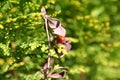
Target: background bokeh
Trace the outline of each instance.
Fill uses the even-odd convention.
[[[42,20],[40,11],[43,5],[47,10],[47,14],[48,14],[55,18],[59,19],[64,26],[67,31],[67,35],[70,39],[71,45],[72,43],[72,48],[70,52],[64,56],[61,60],[61,63],[57,63],[55,64],[69,67],[69,70],[65,79],[52,79],[55,80],[120,80],[120,44],[120,0],[1,0],[0,3],[0,80],[44,80],[44,78],[39,72],[42,67],[43,62],[44,63],[47,58],[47,44],[46,34],[44,28],[44,21]],[[53,56],[55,55],[53,51]]]

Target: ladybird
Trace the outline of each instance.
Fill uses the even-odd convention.
[[[66,40],[67,39],[63,36],[59,35],[57,37],[57,42],[60,43],[64,43]]]

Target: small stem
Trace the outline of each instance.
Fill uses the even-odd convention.
[[[44,79],[47,80],[48,80],[48,78]]]
[[[47,19],[45,19],[45,27],[47,36],[48,44],[48,66],[47,64],[48,68],[50,68],[50,49],[51,45],[49,32],[48,30]]]

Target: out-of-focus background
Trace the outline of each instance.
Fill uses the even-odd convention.
[[[59,63],[59,65],[65,66],[69,67],[69,70],[65,79],[54,79],[57,80],[120,80],[120,24],[120,0],[1,0],[0,3],[0,80],[45,80],[42,78],[44,77],[39,74],[39,70],[43,67],[41,66],[47,57],[46,50],[47,49],[46,44],[46,40],[47,42],[45,31],[43,25],[44,25],[43,20],[42,20],[40,11],[43,5],[47,10],[47,14],[48,14],[55,18],[59,19],[64,26],[67,31],[67,35],[70,39],[71,45],[72,43],[72,47],[71,51],[62,58],[62,63]]]

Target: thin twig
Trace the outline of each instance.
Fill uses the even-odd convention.
[[[50,55],[50,49],[51,45],[49,32],[48,30],[47,19],[45,19],[45,27],[47,36],[48,44],[48,63],[47,61],[48,65],[47,64],[49,70],[50,67],[50,57],[51,53]]]

